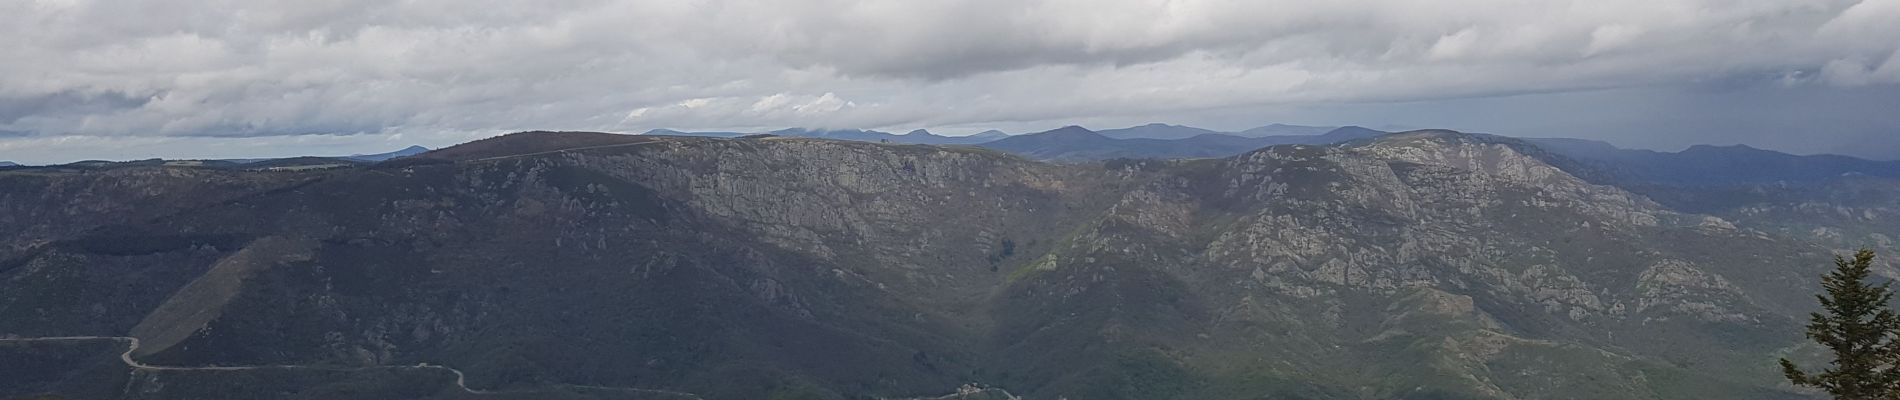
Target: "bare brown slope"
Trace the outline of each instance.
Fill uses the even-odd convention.
[[[255,240],[239,251],[218,261],[210,270],[183,287],[161,304],[130,331],[130,336],[143,339],[148,346],[138,349],[134,355],[146,355],[160,352],[189,337],[218,317],[225,306],[242,290],[242,286],[256,271],[271,267],[281,262],[309,260],[314,243],[308,240],[287,239],[273,236]]]

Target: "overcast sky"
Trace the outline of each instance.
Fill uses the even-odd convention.
[[[88,159],[235,157],[381,152],[414,144],[441,146],[509,131],[543,129],[638,132],[653,128],[745,130],[791,127],[915,129],[967,134],[993,127],[1020,133],[1076,124],[1103,129],[1158,121],[1234,130],[1270,123],[1436,127],[1514,135],[1601,138],[1628,147],[1675,149],[1694,143],[1744,143],[1796,152],[1842,152],[1900,159],[1900,0],[1420,0],[1316,1],[1230,0],[768,0],[764,1],[212,0],[0,0],[0,160],[41,163]]]

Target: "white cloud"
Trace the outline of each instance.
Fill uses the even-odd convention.
[[[1599,27],[1592,31],[1590,42],[1584,52],[1584,56],[1590,56],[1624,47],[1632,44],[1638,39],[1642,37],[1643,28],[1619,24],[1614,24]]]
[[[1849,86],[1856,86],[1874,84],[1889,84],[1900,83],[1900,52],[1896,52],[1883,61],[1873,62],[1867,62],[1850,59],[1841,59],[1828,62],[1821,70],[1822,78],[1831,84]]]
[[[819,126],[870,128],[1098,118],[1253,105],[1399,101],[1669,84],[1744,76],[1807,76],[1809,70],[1831,85],[1881,85],[1899,82],[1900,0],[1578,0],[1310,1],[1146,0],[806,0],[310,1],[71,0],[0,3],[0,118],[0,130],[83,136],[241,136],[570,129],[612,129]],[[112,99],[84,107],[47,107],[49,100]]]

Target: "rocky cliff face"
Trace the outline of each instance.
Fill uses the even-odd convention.
[[[1530,398],[1652,398],[1657,389],[1625,369],[1646,362],[1708,374],[1701,378],[1772,375],[1736,345],[1788,344],[1798,323],[1785,311],[1801,307],[1800,299],[1778,295],[1788,282],[1808,282],[1815,268],[1787,268],[1824,257],[1812,247],[1768,243],[1757,233],[1702,226],[1701,218],[1676,213],[1616,188],[1590,184],[1525,153],[1518,143],[1428,131],[1345,147],[1273,147],[1226,160],[1176,163],[1173,172],[1131,192],[1025,287],[1055,309],[1111,309],[1091,324],[1115,329],[1068,332],[1050,341],[1097,336],[1105,349],[1136,336],[1164,367],[1187,374],[1237,367],[1241,376],[1264,375],[1347,386],[1382,381],[1393,385],[1357,395],[1379,398],[1418,396]],[[1748,260],[1707,256],[1711,243],[1768,246]],[[1553,385],[1587,385],[1571,378],[1621,375],[1582,391],[1548,390]],[[1225,392],[1217,383],[1167,395],[1194,398]],[[1237,348],[1253,349],[1255,359],[1212,363]],[[1103,372],[1090,387],[1112,387],[1116,372]],[[1536,385],[1504,373],[1541,375]],[[1289,389],[1285,395],[1316,395],[1317,389]],[[1363,365],[1393,365],[1395,369],[1354,369]]]
[[[157,166],[105,171],[1,171],[0,219],[28,228],[9,233],[0,282],[0,334],[147,336],[171,343],[138,356],[165,365],[448,365],[465,371],[470,387],[514,390],[579,385],[684,391],[708,398],[903,398],[945,393],[975,381],[1033,399],[1424,398],[1784,398],[1766,358],[1800,342],[1796,328],[1828,249],[1780,234],[1678,211],[1623,190],[1578,179],[1557,159],[1515,140],[1443,132],[1414,132],[1340,146],[1279,146],[1224,159],[1052,165],[979,149],[784,138],[725,139],[566,133],[516,134],[368,167],[302,172],[233,172]],[[71,226],[55,226],[60,215],[84,217]],[[217,309],[215,316],[181,313],[187,309]]]
[[[1765,231],[1781,236],[1809,241],[1843,251],[1869,247],[1884,255],[1900,251],[1900,244],[1895,238],[1900,237],[1900,179],[1859,176],[1850,176],[1818,182],[1755,184],[1709,187],[1677,187],[1651,188],[1679,207],[1710,214],[1711,223]],[[1888,269],[1889,276],[1900,276],[1892,271],[1892,258],[1883,258],[1876,261]]]

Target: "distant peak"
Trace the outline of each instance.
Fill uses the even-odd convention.
[[[1241,136],[1252,137],[1281,136],[1297,136],[1320,135],[1339,128],[1328,126],[1310,126],[1279,123],[1272,123],[1267,125],[1251,128],[1233,133]]]
[[[1345,126],[1332,129],[1322,134],[1323,137],[1334,138],[1335,141],[1343,141],[1381,137],[1389,134],[1388,132],[1366,128],[1358,126]]]
[[[793,135],[807,133],[813,131],[805,128],[788,128],[767,132],[771,134],[782,135]]]
[[[431,150],[429,148],[417,145],[411,145],[402,149],[390,152],[370,154],[356,154],[345,156],[315,157],[302,157],[305,158],[315,158],[338,159],[375,162],[421,154]],[[289,159],[295,159],[299,157],[286,158]]]
[[[1761,149],[1744,144],[1720,145],[1698,144],[1690,147],[1684,151],[1700,151],[1732,150],[1764,151]]]
[[[1045,132],[1042,132],[1046,134],[1064,134],[1087,133],[1092,134],[1096,132],[1077,125],[1069,125]]]
[[[574,131],[523,131],[482,139],[435,150],[425,153],[424,157],[452,160],[469,160],[489,157],[512,156],[586,147],[627,144],[658,140],[657,138],[638,135],[598,132]]]
[[[1421,129],[1387,134],[1382,133],[1370,136],[1369,145],[1389,145],[1404,146],[1424,142],[1438,142],[1452,144],[1488,144],[1492,143],[1518,145],[1524,143],[1519,139],[1480,133],[1469,133],[1446,129]],[[1372,133],[1377,131],[1367,130]]]
[[[918,129],[907,132],[903,135],[909,136],[911,135],[922,136],[933,136],[935,135],[925,129]]]
[[[1465,133],[1454,130],[1446,129],[1419,129],[1400,132],[1396,134],[1407,135],[1432,136],[1449,136],[1466,135]]]
[[[1374,132],[1383,134],[1389,132],[1367,128],[1360,126],[1348,125],[1329,130],[1328,133],[1357,132]]]

